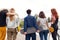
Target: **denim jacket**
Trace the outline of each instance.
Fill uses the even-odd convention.
[[[30,15],[28,15],[28,16],[24,18],[24,32],[28,31],[27,30],[27,28],[31,27],[35,27],[36,29],[37,30],[38,30],[38,26],[37,26],[35,17],[34,17]]]

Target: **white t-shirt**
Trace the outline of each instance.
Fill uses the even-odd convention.
[[[42,30],[47,30],[48,28],[46,24],[47,20],[46,18],[39,18],[38,16],[37,21],[38,22],[40,22],[40,25],[38,25],[44,29]]]
[[[16,28],[20,23],[19,22],[19,18],[14,18],[16,19],[12,21],[11,22],[9,17],[8,17],[6,18],[7,28]]]

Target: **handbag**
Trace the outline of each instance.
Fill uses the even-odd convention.
[[[30,27],[28,28],[27,29],[27,34],[35,33],[36,32],[36,28],[34,27]],[[22,29],[20,30],[21,34],[24,34],[24,29]]]
[[[49,30],[51,33],[54,32],[54,28],[52,27],[50,27]]]
[[[21,29],[21,27],[19,25],[17,28],[18,33]]]

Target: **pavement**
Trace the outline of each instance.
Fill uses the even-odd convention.
[[[15,40],[25,40],[25,35],[24,35],[19,32],[17,36],[17,39]],[[49,33],[47,38],[48,40],[52,40],[52,38],[51,33]],[[39,34],[37,32],[36,35],[36,40],[40,40]],[[57,38],[58,40],[58,37]],[[7,39],[6,38],[6,40],[7,40]]]
[[[15,40],[25,40],[25,35],[24,35],[19,32],[17,36],[17,39]],[[36,37],[37,35],[36,40],[40,40],[39,34],[37,33],[36,32]],[[48,34],[48,39],[51,40],[52,40],[51,36],[52,35]],[[6,38],[6,40],[7,40],[7,39]]]

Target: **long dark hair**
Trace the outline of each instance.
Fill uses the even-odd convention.
[[[6,9],[1,10],[0,12],[7,13],[8,13],[8,10]]]
[[[43,11],[42,10],[39,14],[39,17],[42,18],[46,18],[46,17]]]

